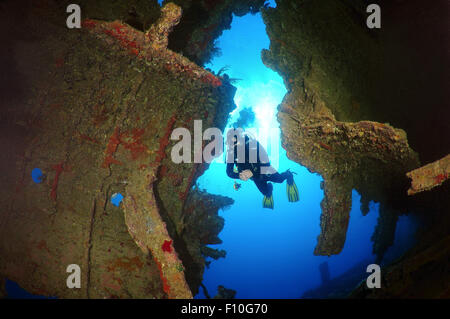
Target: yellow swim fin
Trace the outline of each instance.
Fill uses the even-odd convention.
[[[273,195],[269,196],[271,197],[264,196],[263,201],[263,208],[267,208],[274,209],[274,206]]]

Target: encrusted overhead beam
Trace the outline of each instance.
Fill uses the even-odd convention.
[[[450,176],[450,154],[441,159],[409,172],[405,175],[411,179],[411,186],[408,190],[408,195],[413,195],[425,191],[429,190],[435,187],[439,186],[447,180]]]

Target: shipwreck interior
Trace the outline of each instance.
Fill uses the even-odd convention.
[[[181,0],[77,1],[82,13],[80,28],[68,28],[66,7],[74,1],[39,0],[25,1],[1,0],[0,7],[2,42],[0,53],[0,163],[3,168],[0,183],[0,297],[65,298],[450,298],[450,266],[450,121],[448,63],[448,1],[377,1],[382,11],[382,28],[367,28],[367,0]],[[260,207],[262,198],[254,185],[246,181],[237,192],[218,158],[211,163],[175,163],[171,158],[173,129],[183,127],[194,133],[194,120],[201,120],[203,128],[214,127],[223,131],[234,126],[259,128],[273,143],[268,151],[278,170],[293,169],[301,201],[288,204],[285,185],[274,185],[275,208],[271,211]],[[382,289],[368,289],[365,283],[367,264],[382,265]],[[67,266],[75,263],[81,270],[81,289],[67,289]]]

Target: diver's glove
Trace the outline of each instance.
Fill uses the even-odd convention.
[[[239,177],[242,181],[246,181],[252,177],[253,176],[253,172],[252,174],[251,170],[245,170],[239,173]]]

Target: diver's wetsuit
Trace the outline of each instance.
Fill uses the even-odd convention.
[[[227,163],[227,167],[226,172],[229,177],[235,179],[240,179],[239,174],[240,173],[245,170],[250,170],[254,175],[249,179],[253,180],[256,185],[260,191],[263,195],[269,197],[272,195],[273,186],[267,182],[283,183],[288,177],[289,175],[288,171],[281,174],[277,172],[274,168],[270,166],[270,163],[267,158],[267,162],[262,162],[259,155],[259,148],[263,146],[260,146],[259,142],[257,142],[258,153],[256,163],[251,163],[249,160],[249,149],[248,138],[246,135],[245,139],[246,143],[245,152],[245,162],[241,163],[237,162],[237,148],[235,145],[234,158],[234,163]],[[261,168],[266,168],[266,171],[270,171],[270,173],[261,172]],[[234,165],[238,166],[237,167],[237,172],[234,171]]]

